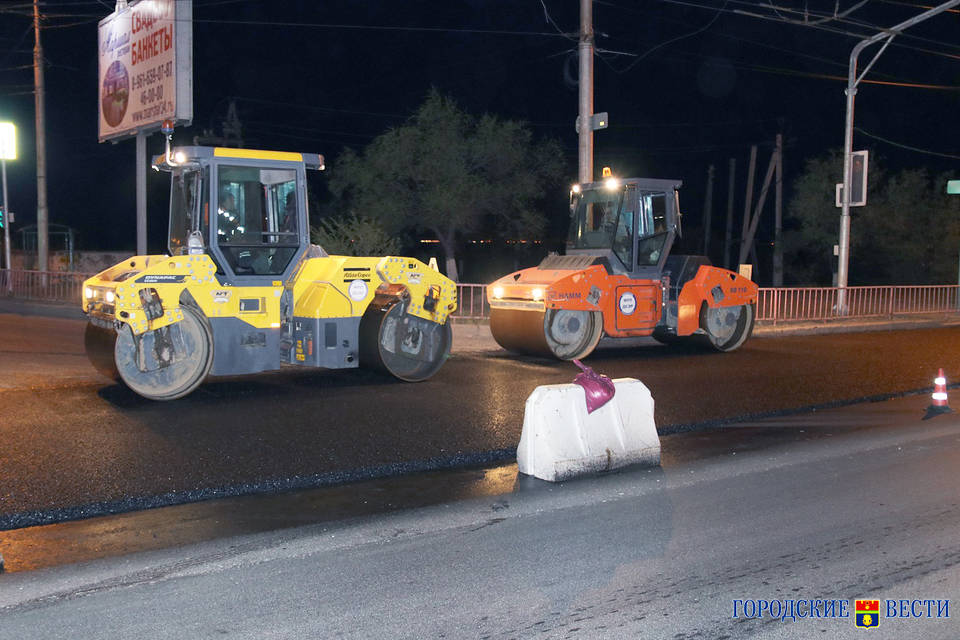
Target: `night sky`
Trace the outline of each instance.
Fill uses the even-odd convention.
[[[579,19],[577,0],[446,0],[442,2],[268,0],[194,0],[194,126],[176,130],[175,143],[188,143],[205,128],[219,129],[231,99],[237,104],[246,147],[321,152],[332,166],[343,147],[360,148],[390,127],[400,125],[434,86],[469,111],[528,121],[536,135],[558,138],[568,156],[566,183],[576,178],[576,35]],[[819,28],[790,23],[834,11],[835,0],[780,0],[775,11],[766,0],[600,0],[593,3],[596,37],[595,107],[610,114],[610,128],[595,135],[596,168],[610,164],[619,175],[681,178],[686,183],[681,198],[688,229],[699,226],[708,164],[717,164],[713,227],[722,228],[725,209],[728,157],[738,158],[737,219],[742,215],[743,184],[750,144],[760,144],[757,181],[762,179],[775,133],[785,134],[785,197],[804,159],[842,146],[847,62],[856,40],[920,13],[917,1],[872,0],[843,19],[823,22]],[[135,243],[134,142],[97,143],[97,22],[113,10],[113,1],[43,1],[50,220],[77,228],[81,248],[132,250]],[[890,85],[863,84],[857,96],[856,125],[874,136],[921,149],[958,156],[957,116],[960,103],[960,13],[940,15],[897,38],[867,76]],[[18,217],[14,229],[36,221],[31,3],[10,0],[0,3],[0,120],[11,119],[19,128],[20,159],[7,164],[11,205]],[[910,151],[856,132],[854,148],[869,148],[890,168],[927,167],[936,172],[956,168],[958,160]],[[153,252],[165,246],[168,176],[150,172],[149,245]],[[557,194],[553,216],[564,216],[565,191]],[[159,133],[147,141],[151,154],[163,150]],[[934,85],[941,88],[904,87],[903,83]],[[860,3],[841,0],[841,11]],[[874,46],[861,59],[864,64],[878,47]]]

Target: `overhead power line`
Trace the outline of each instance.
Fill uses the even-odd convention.
[[[786,17],[781,15],[780,11],[787,13],[796,13],[806,16],[810,13],[806,10],[802,11],[776,6],[769,0],[763,6],[772,10],[784,22],[805,26],[814,26],[820,24],[824,24],[833,21],[840,21],[860,8],[867,4],[869,0],[861,0],[842,12],[834,11],[834,14],[830,14],[824,15],[814,20],[802,19],[800,20]]]
[[[185,19],[176,19],[182,22],[203,23],[248,26],[265,27],[306,28],[336,30],[355,30],[426,33],[452,33],[535,37],[566,38],[567,34],[548,32],[499,30],[493,29],[479,29],[444,27],[403,26],[395,25],[367,25],[336,23],[317,23],[282,21],[252,20],[240,20],[194,17]],[[54,17],[82,19],[102,19],[102,14],[66,13]]]
[[[866,136],[896,147],[928,155],[952,159],[960,160],[960,155],[951,154],[924,149],[896,142],[868,132],[858,127],[854,127],[854,130]]]
[[[622,73],[626,72],[655,51],[675,42],[697,35],[709,29],[726,9],[730,0],[724,0],[723,4],[706,24],[694,31],[672,38],[654,46],[643,53],[638,55],[631,63],[617,73]]]

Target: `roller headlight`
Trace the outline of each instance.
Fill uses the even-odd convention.
[[[105,299],[108,304],[113,304],[115,300],[115,295],[113,291],[107,291],[105,295]]]
[[[503,286],[495,286],[492,291],[492,294],[495,299],[499,299],[503,298],[505,292]]]
[[[85,287],[84,290],[84,297],[87,299],[92,299],[94,296],[94,292],[92,288],[90,287]]]
[[[538,301],[542,300],[544,296],[544,292],[543,288],[537,287],[532,290],[531,294],[534,301]]]

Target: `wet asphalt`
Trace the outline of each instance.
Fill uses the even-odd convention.
[[[435,378],[420,384],[401,383],[371,371],[300,371],[211,381],[187,398],[167,403],[148,402],[119,385],[91,376],[71,375],[85,366],[75,344],[76,333],[45,330],[42,346],[51,382],[43,383],[41,368],[24,384],[8,384],[0,394],[0,474],[0,530],[221,497],[295,490],[424,471],[510,461],[520,436],[525,398],[537,385],[569,382],[577,372],[573,364],[511,357],[504,353],[454,354]],[[952,381],[960,378],[960,328],[755,338],[737,352],[717,355],[694,347],[649,344],[628,349],[603,349],[587,362],[610,377],[637,377],[652,390],[660,433],[715,427],[740,419],[906,394],[929,388],[939,366]],[[32,361],[29,331],[24,331],[17,344],[0,350],[0,356]],[[68,374],[57,378],[56,361],[62,351]]]

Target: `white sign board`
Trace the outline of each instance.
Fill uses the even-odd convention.
[[[192,69],[192,0],[138,0],[119,13],[115,12],[100,21],[98,35],[99,69],[98,79],[99,140],[104,141],[158,129],[163,121],[169,119],[181,124],[191,124],[193,113]]]

